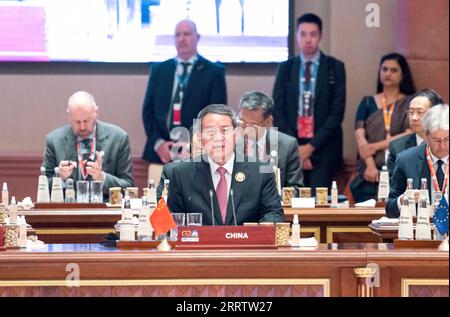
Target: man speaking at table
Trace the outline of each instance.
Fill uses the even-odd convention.
[[[261,168],[264,164],[260,162],[247,162],[241,160],[242,156],[235,153],[236,137],[236,119],[233,110],[226,106],[214,104],[208,106],[201,111],[198,116],[199,131],[198,135],[205,154],[189,161],[183,162],[174,167],[170,184],[168,198],[168,206],[171,212],[201,212],[203,216],[203,225],[241,225],[245,222],[284,222],[284,215],[279,194],[277,192],[274,174],[267,169]]]

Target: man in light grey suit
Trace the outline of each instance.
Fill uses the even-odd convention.
[[[72,95],[68,101],[67,113],[70,124],[65,125],[50,132],[47,136],[44,157],[42,165],[45,169],[51,183],[55,167],[59,167],[60,175],[64,182],[66,179],[103,181],[103,189],[105,198],[109,195],[109,187],[129,187],[134,186],[132,174],[132,166],[131,153],[128,135],[124,130],[117,126],[97,120],[99,109],[93,96],[87,92],[79,91]]]
[[[245,155],[250,159],[253,157],[263,161],[271,162],[273,166],[277,166],[280,170],[280,177],[281,187],[293,187],[298,194],[299,188],[303,186],[303,173],[298,148],[298,143],[296,139],[272,128],[274,103],[272,98],[266,94],[260,91],[248,91],[240,100],[239,118],[238,122],[243,130],[243,140],[238,141],[237,148],[237,153],[240,149],[245,149]]]

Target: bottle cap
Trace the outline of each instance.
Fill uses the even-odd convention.
[[[165,179],[164,181],[164,185],[171,183],[170,182],[170,180],[169,179]]]
[[[337,189],[337,185],[336,181],[333,181],[332,184],[332,189]]]
[[[59,173],[59,167],[55,167],[54,170],[55,173]]]
[[[387,166],[382,166],[382,171],[387,171],[387,169],[388,171]]]
[[[4,181],[2,189],[3,191],[7,191],[8,190],[7,185],[6,181],[5,183]]]
[[[15,196],[12,196],[11,200],[11,204],[16,204],[16,200]]]
[[[299,224],[299,219],[297,214],[295,214],[293,220],[293,224]]]
[[[40,167],[40,172],[43,173],[45,173],[46,172],[46,168],[43,166]]]

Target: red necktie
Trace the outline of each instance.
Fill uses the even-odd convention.
[[[225,222],[227,210],[228,197],[227,192],[228,192],[227,183],[225,176],[226,170],[224,167],[220,167],[216,170],[220,175],[220,179],[216,189],[216,193],[221,214],[223,222],[224,224]]]

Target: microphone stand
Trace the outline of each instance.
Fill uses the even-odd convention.
[[[212,222],[212,226],[215,226],[214,214],[213,201],[213,192],[210,188],[209,192],[210,198],[211,212]]]
[[[230,188],[230,195],[232,206],[233,215],[235,226],[237,226],[236,212],[235,208],[234,199],[234,193],[232,188]]]

